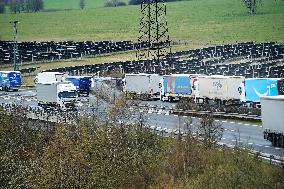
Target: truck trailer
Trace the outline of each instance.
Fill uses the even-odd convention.
[[[241,93],[241,100],[242,102],[259,104],[260,103],[260,99],[261,97],[270,96],[284,95],[284,79],[278,78],[248,78],[250,79],[245,79],[241,87],[242,88]]]
[[[14,90],[18,90],[22,84],[22,82],[21,73],[18,71],[0,71],[0,86],[1,90],[7,91]]]
[[[147,74],[141,73],[139,74],[125,74],[124,85],[124,91],[128,94],[133,95],[139,98],[145,99],[159,99],[159,95],[160,91],[159,87],[159,83],[162,78],[163,77],[157,74]]]
[[[65,81],[69,81],[74,84],[78,91],[80,96],[82,95],[89,96],[91,86],[92,82],[91,79],[93,78],[90,76],[67,76],[65,79]]]
[[[200,98],[212,99],[216,99],[224,101],[232,100],[233,101],[240,101],[240,87],[245,78],[242,76],[229,76],[217,75],[214,75],[210,76],[200,76],[198,80],[199,92]]]
[[[192,95],[192,83],[193,85],[192,75],[188,74],[174,74],[170,75],[164,75],[160,83],[161,90],[160,95],[160,100],[163,101],[174,101],[179,100],[180,97],[191,97]]]
[[[64,74],[59,72],[41,72],[43,73],[38,73],[37,77],[35,79],[35,83],[45,83],[58,82],[62,82],[64,77]]]
[[[284,95],[278,95],[280,96],[266,97],[261,97],[261,109],[262,123],[264,130],[265,128],[264,135],[264,139],[265,139],[271,142],[273,146],[277,147],[281,147],[284,148]]]
[[[78,94],[76,87],[71,83],[69,82],[51,82],[49,83],[37,83],[36,86],[36,94],[39,107],[40,106],[44,108],[50,107],[63,109],[74,109],[75,107],[75,103],[77,102]]]

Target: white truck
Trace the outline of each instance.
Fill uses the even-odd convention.
[[[44,107],[42,108],[52,107],[56,107],[62,109],[62,110],[67,109],[74,109],[75,107],[78,96],[78,93],[76,88],[72,83],[68,82],[60,82],[56,81],[58,82],[42,83],[37,83],[36,86],[36,90],[38,105]]]
[[[217,75],[214,75],[210,76],[199,76],[198,82],[199,90],[198,88],[200,98],[214,99],[223,100],[221,101],[235,100],[240,101],[240,87],[245,78],[242,76],[229,76]]]
[[[272,145],[276,147],[280,147],[284,148],[284,95],[280,95],[278,96],[262,97],[261,100],[261,109],[262,123],[264,130],[265,128],[264,135],[264,139],[269,140],[272,144]]]
[[[141,99],[159,99],[160,90],[159,85],[160,81],[163,77],[157,74],[149,74],[141,73],[139,74],[125,74],[124,85],[124,91],[128,94],[134,95],[135,96]]]

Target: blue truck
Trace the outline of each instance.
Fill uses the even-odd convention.
[[[65,79],[65,81],[69,81],[74,84],[79,92],[80,96],[89,96],[90,89],[91,87],[91,82],[92,84],[91,79],[93,77],[89,76],[67,76]]]
[[[165,101],[174,101],[179,100],[180,97],[190,97],[192,94],[191,79],[191,75],[189,74],[173,74],[171,75],[164,75],[162,79],[161,78],[160,86],[161,90],[160,91],[160,100]]]
[[[21,73],[18,71],[0,71],[0,86],[1,90],[8,91],[12,91],[10,90],[17,91],[19,89],[22,84],[22,82]]]
[[[241,96],[241,101],[249,103],[255,103],[259,104],[262,97],[271,96],[283,95],[284,93],[284,79],[282,78],[248,78],[250,79],[245,79],[244,84],[241,91],[240,90]]]

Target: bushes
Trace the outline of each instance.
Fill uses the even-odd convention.
[[[154,188],[281,188],[284,176],[280,168],[272,166],[248,154],[248,151],[237,149],[217,148],[213,147],[209,148],[205,146],[190,135],[184,140],[178,140],[170,138],[162,138],[149,130],[138,125],[129,125],[123,124],[119,125],[101,124],[92,120],[84,119],[78,124],[72,126],[68,125],[49,125],[45,122],[41,124],[21,117],[25,114],[20,111],[15,111],[10,116],[0,109],[0,188]],[[36,130],[30,128],[47,128]]]

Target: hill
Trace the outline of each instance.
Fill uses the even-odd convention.
[[[170,36],[171,40],[184,40],[198,42],[214,42],[219,43],[241,41],[284,41],[284,10],[284,1],[278,0],[274,1],[268,0],[264,0],[256,15],[249,15],[239,0],[192,0],[167,3],[167,14]],[[52,0],[45,0],[45,6],[49,11],[35,13],[10,14],[10,13],[0,15],[0,40],[12,40],[12,28],[8,22],[15,19],[20,20],[18,37],[20,41],[39,40],[55,40],[59,41],[64,40],[136,40],[138,35],[140,12],[140,6],[113,7],[111,8],[103,7],[103,0],[87,1],[87,6],[85,10],[80,10],[75,0],[70,1],[64,0],[60,1]],[[50,11],[52,9],[57,9],[58,11]]]

